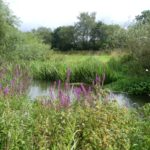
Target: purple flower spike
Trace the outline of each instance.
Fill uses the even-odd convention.
[[[60,102],[62,107],[68,107],[70,103],[70,97],[65,95],[63,92],[60,98]]]
[[[6,87],[3,92],[5,94],[3,95],[8,95],[9,91],[9,89],[10,88]]]
[[[0,91],[2,88],[2,84],[0,84]]]
[[[78,87],[74,89],[74,92],[77,98],[77,100],[79,100],[81,96],[82,90],[81,92],[81,88]]]

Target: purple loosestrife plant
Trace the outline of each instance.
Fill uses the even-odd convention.
[[[9,94],[14,95],[18,95],[22,94],[27,90],[30,80],[28,72],[26,69],[27,68],[22,68],[18,65],[14,67],[12,65],[12,69],[10,70],[11,69],[6,69],[6,66],[5,68],[3,67],[0,72],[4,75],[2,76],[4,77],[0,78],[0,82],[4,84],[5,90],[3,87],[1,94],[3,93],[3,95],[7,95]],[[10,78],[11,77],[13,78]]]
[[[78,101],[79,100],[80,100],[82,93],[82,91],[80,87],[75,87],[74,89],[74,93]]]
[[[58,98],[60,103],[60,107],[68,107],[70,103],[70,97],[69,96],[65,94],[65,91],[64,93],[61,89],[59,92]]]
[[[50,87],[50,100],[53,106],[51,107],[56,106],[56,108],[65,108],[70,106],[72,101],[75,100],[79,101],[81,98],[86,105],[86,102],[91,105],[94,104],[93,102],[103,96],[100,94],[102,93],[101,88],[104,83],[105,78],[105,74],[103,74],[102,79],[96,74],[96,78],[95,79],[92,83],[92,88],[91,86],[87,86],[82,83],[78,87],[70,86],[69,81],[68,83],[70,76],[71,72],[69,68],[67,71],[67,80],[64,84],[64,87],[61,86],[61,82],[60,80],[56,83],[55,81],[52,87]],[[58,104],[57,102],[56,105],[55,105],[54,101],[57,100],[58,100]]]

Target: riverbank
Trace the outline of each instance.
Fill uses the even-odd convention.
[[[87,53],[88,54],[83,53],[79,54],[80,53],[70,53],[72,54],[64,53],[56,53],[52,54],[50,58],[43,61],[43,60],[30,61],[29,65],[30,71],[34,79],[44,81],[50,81],[52,82],[60,80],[64,83],[67,78],[66,73],[69,68],[71,74],[70,81],[71,83],[81,82],[85,83],[92,84],[93,80],[96,76],[97,75],[101,77],[104,73],[106,77],[104,83],[106,87],[111,89],[114,91],[122,92],[126,92],[130,94],[139,95],[149,95],[150,93],[150,78],[149,73],[144,70],[140,68],[139,68],[137,72],[136,63],[134,67],[134,62],[132,61],[132,57],[125,53],[121,53],[121,51],[117,52],[116,51],[109,54],[103,53],[98,53],[93,54]]]
[[[57,86],[59,89],[58,94],[56,99],[51,95],[55,100],[55,102],[49,98],[42,97],[32,102],[27,95],[26,91],[31,81],[30,76],[31,74],[29,66],[25,62],[18,65],[12,64],[6,65],[1,68],[0,87],[0,149],[53,149],[51,150],[60,149],[99,149],[100,147],[103,149],[149,149],[150,145],[149,141],[150,123],[149,119],[150,105],[146,103],[143,107],[135,108],[127,108],[126,106],[120,107],[118,103],[107,98],[107,93],[100,85],[105,83],[105,74],[101,74],[104,76],[93,75],[98,83],[94,87],[94,91],[89,90],[81,84],[81,89],[76,88],[76,99],[71,103],[69,97],[59,88],[60,80]],[[115,68],[115,72],[119,66],[117,67],[116,63],[107,62]],[[71,70],[67,68],[66,74],[71,77]],[[81,74],[85,77],[90,74]],[[120,77],[122,77],[122,75],[119,71]],[[94,68],[92,66],[89,71]],[[68,79],[66,75],[65,80]],[[29,65],[32,62],[28,62]]]
[[[84,100],[85,103],[81,102],[75,102],[71,105],[66,107],[66,106],[59,105],[59,103],[52,104],[52,103],[45,105],[37,101],[33,102],[29,101],[26,97],[20,96],[13,97],[5,96],[5,98],[1,97],[0,98],[0,149],[15,149],[59,149],[99,149],[100,147],[103,149],[150,149],[149,137],[150,129],[149,113],[150,109],[149,103],[140,109],[128,109],[125,107],[119,107],[117,103],[114,102],[104,103],[101,101],[96,101],[93,103],[88,103],[88,101]]]

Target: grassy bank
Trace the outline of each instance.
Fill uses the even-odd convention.
[[[115,54],[91,54],[87,53],[87,54],[82,53],[80,54],[76,53],[72,54],[55,53],[48,59],[44,61],[31,61],[30,66],[31,72],[33,76],[33,78],[43,80],[47,80],[51,81],[60,80],[65,81],[66,77],[66,70],[69,69],[71,70],[71,82],[79,82],[92,83],[92,80],[95,78],[96,74],[101,75],[105,73],[106,75],[106,83],[109,83],[116,80],[119,76],[112,66],[107,65],[107,63],[111,60],[109,59],[115,58]]]
[[[105,73],[106,75],[106,83],[109,83],[116,80],[118,77],[117,73],[112,69],[104,63],[103,63],[99,60],[95,58],[90,57],[83,60],[79,60],[75,62],[68,62],[64,60],[52,62],[51,61],[39,62],[40,61],[35,62],[35,61],[30,64],[30,68],[34,79],[46,80],[53,81],[60,80],[65,81],[66,79],[66,73],[67,69],[70,69],[71,71],[71,82],[79,82],[92,83],[93,79],[95,78],[96,74],[101,75]]]
[[[83,52],[79,54],[80,53],[53,53],[48,57],[50,58],[43,61],[43,60],[30,61],[29,65],[30,71],[34,79],[43,80],[53,81],[60,80],[64,82],[67,78],[66,73],[69,68],[71,71],[71,75],[70,82],[82,82],[90,84],[92,84],[93,79],[98,75],[100,76],[104,74],[105,74],[106,78],[105,79],[105,83],[106,87],[110,88],[115,91],[122,91],[126,92],[130,94],[143,95],[148,95],[150,92],[150,86],[149,82],[150,80],[149,76],[149,72],[147,72],[140,67],[140,65],[136,65],[131,56],[124,53],[121,53],[121,51],[117,52],[116,51],[109,54],[103,53],[87,53],[87,54]]]

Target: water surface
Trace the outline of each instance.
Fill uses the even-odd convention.
[[[149,103],[150,101],[150,96],[138,96],[130,95],[123,93],[116,93],[110,92],[109,97],[110,100],[116,100],[119,104],[120,105],[122,106],[133,107],[143,106],[145,103]],[[29,87],[28,92],[28,96],[33,100],[38,97],[41,96],[50,96],[50,87],[53,86],[54,83],[42,81],[32,81]],[[72,91],[69,93],[72,94]]]

